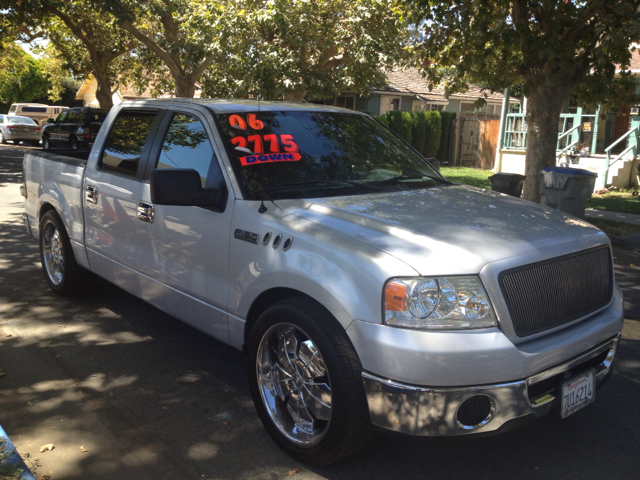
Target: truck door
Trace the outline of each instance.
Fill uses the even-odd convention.
[[[228,288],[229,263],[228,258],[232,204],[226,201],[229,194],[216,151],[212,133],[213,118],[197,111],[186,110],[167,112],[149,160],[146,178],[150,175],[152,169],[194,169],[199,173],[204,188],[216,187],[220,189],[225,200],[219,208],[213,209],[191,206],[152,205],[148,180],[143,182],[137,224],[138,240],[138,269],[144,276],[155,280],[143,292],[144,299],[197,328],[223,341],[228,342],[226,303]]]
[[[116,284],[139,296],[140,285],[135,270],[136,265],[137,209],[141,194],[141,182],[144,172],[145,159],[151,147],[150,132],[154,132],[160,117],[158,110],[144,109],[123,109],[118,113],[107,136],[102,150],[91,155],[86,170],[84,184],[84,196],[85,241],[89,260],[92,270]]]

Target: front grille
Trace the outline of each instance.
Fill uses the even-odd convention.
[[[516,333],[521,338],[563,325],[588,314],[608,304],[611,300],[613,289],[613,273],[610,250],[608,246],[508,270],[500,274],[499,281]]]

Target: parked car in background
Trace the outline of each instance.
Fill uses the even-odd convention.
[[[108,112],[107,110],[88,107],[77,107],[68,109],[64,111],[56,118],[54,122],[44,126],[42,141],[44,150],[48,150],[54,147],[70,148],[74,149],[79,148],[89,148],[92,146],[96,136]]]
[[[55,118],[64,110],[70,108],[66,106],[50,106],[45,104],[33,103],[13,103],[10,108],[8,115],[12,115],[28,117],[34,120],[41,125],[49,118]]]
[[[35,145],[40,142],[42,133],[42,127],[37,122],[30,118],[22,116],[8,115],[0,115],[0,144],[5,144],[10,141],[17,145],[20,141],[29,142]]]

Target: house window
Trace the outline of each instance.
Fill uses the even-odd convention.
[[[355,95],[350,95],[348,96],[341,96],[337,97],[336,102],[336,106],[345,108],[350,109],[355,109]]]
[[[395,97],[390,99],[389,110],[400,110],[401,100],[399,97]]]
[[[427,103],[426,107],[425,109],[429,111],[443,111],[446,105],[444,104]]]

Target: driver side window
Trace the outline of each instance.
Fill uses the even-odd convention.
[[[156,169],[170,169],[174,168],[185,169],[194,169],[199,173],[203,188],[221,188],[224,183],[223,177],[209,137],[203,124],[199,119],[192,115],[184,113],[176,112],[173,116],[162,146]]]

